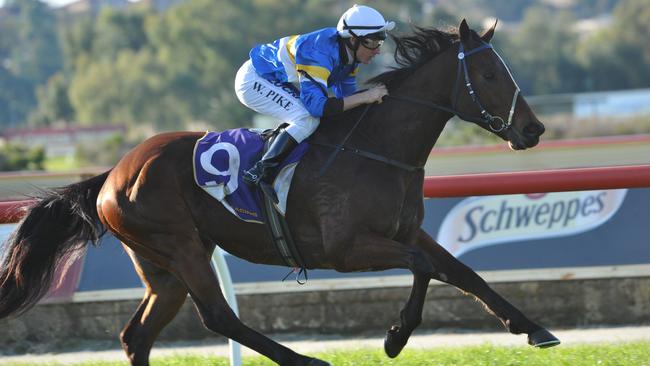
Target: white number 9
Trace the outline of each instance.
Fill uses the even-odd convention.
[[[226,186],[221,194],[223,197],[235,191],[238,187],[238,178],[240,162],[240,156],[238,150],[233,144],[225,142],[218,142],[200,155],[200,164],[205,171],[211,174],[219,176],[231,176]],[[213,156],[218,150],[223,150],[227,152],[229,157],[228,162],[228,170],[222,171],[213,166],[211,162]],[[218,183],[214,181],[206,182],[206,184],[212,186]]]

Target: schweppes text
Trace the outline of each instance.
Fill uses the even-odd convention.
[[[496,245],[509,242],[534,240],[544,238],[566,236],[594,229],[609,220],[618,210],[626,195],[627,189],[549,193],[544,194],[473,197],[462,200],[451,209],[443,220],[436,240],[454,255],[459,255],[470,250],[489,245]]]
[[[507,199],[503,199],[499,207],[495,209],[479,205],[470,209],[465,216],[465,221],[469,230],[467,234],[459,236],[458,241],[463,242],[471,241],[479,232],[487,233],[494,231],[533,226],[538,226],[550,229],[557,227],[566,227],[578,218],[597,214],[603,211],[604,207],[603,197],[607,195],[607,191],[597,191],[592,194],[583,197],[566,200],[560,199],[553,202],[538,202],[530,199],[529,204],[521,205],[512,205]]]

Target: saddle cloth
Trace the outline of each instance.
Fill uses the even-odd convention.
[[[193,155],[194,178],[197,184],[213,197],[218,200],[233,214],[243,221],[264,223],[263,212],[261,206],[261,192],[254,187],[250,187],[243,181],[242,176],[243,171],[247,170],[261,158],[264,149],[265,141],[261,130],[254,130],[242,128],[219,132],[208,132],[196,142]],[[294,171],[301,157],[306,153],[309,145],[305,142],[301,142],[289,155],[280,166],[273,185],[279,201],[275,208],[285,216],[287,197]]]

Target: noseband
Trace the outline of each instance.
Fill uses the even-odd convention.
[[[514,113],[516,103],[520,90],[510,71],[503,60],[493,48],[491,44],[483,42],[477,47],[465,52],[463,43],[459,42],[458,56],[457,78],[454,87],[454,101],[451,108],[420,99],[410,97],[389,95],[388,97],[397,100],[406,101],[426,106],[433,109],[442,110],[453,114],[466,121],[473,122],[479,124],[486,125],[492,132],[501,132],[511,127],[512,120]],[[478,96],[475,92],[469,74],[466,59],[470,56],[477,53],[491,48],[507,71],[516,88],[513,97],[507,120],[501,117],[490,114],[483,106]],[[467,90],[473,102],[480,109],[480,117],[467,116],[458,111],[457,106],[459,87],[461,80],[461,75],[464,75],[465,85]]]

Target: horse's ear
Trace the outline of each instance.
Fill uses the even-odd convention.
[[[460,38],[462,42],[466,42],[469,41],[470,37],[470,29],[466,21],[466,19],[463,19],[460,24],[459,28],[459,32]]]
[[[495,20],[495,22],[481,37],[481,39],[488,44],[493,37],[495,31],[496,25],[497,27],[498,20]]]

